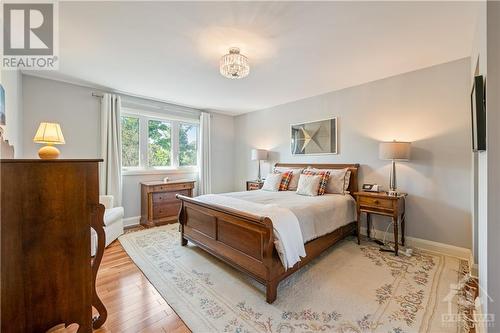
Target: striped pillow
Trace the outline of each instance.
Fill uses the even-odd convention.
[[[330,175],[330,171],[311,171],[310,169],[306,169],[302,171],[302,174],[307,175],[320,175],[321,177],[320,185],[318,191],[318,195],[322,195],[325,194],[325,193]]]
[[[274,171],[276,172],[274,173],[281,173],[282,175],[282,177],[281,182],[279,187],[279,191],[287,191],[291,180],[293,175],[293,172],[291,171],[283,172],[283,173]]]

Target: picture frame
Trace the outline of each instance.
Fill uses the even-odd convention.
[[[0,126],[5,127],[6,123],[5,106],[5,91],[2,85],[0,83]]]
[[[337,117],[330,118],[301,123],[291,124],[290,127],[291,153],[296,156],[305,155],[325,155],[338,154],[338,122]]]

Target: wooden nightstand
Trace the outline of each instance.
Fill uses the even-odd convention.
[[[253,190],[257,190],[261,189],[264,183],[264,182],[256,180],[252,180],[254,181],[247,181],[246,184],[246,190],[249,191]]]
[[[361,214],[364,211],[367,215],[367,235],[370,239],[371,214],[376,214],[391,217],[394,223],[395,255],[398,255],[399,240],[398,227],[398,220],[401,216],[401,242],[404,247],[405,241],[404,237],[405,225],[405,199],[407,195],[402,193],[397,196],[390,196],[385,192],[375,193],[377,192],[355,192],[354,194],[357,200],[357,211],[358,219],[357,228],[358,244],[360,244],[360,236]]]

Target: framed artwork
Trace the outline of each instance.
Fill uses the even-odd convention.
[[[328,119],[298,124],[291,124],[291,151],[293,155],[307,155],[330,154],[337,154],[337,117]]]
[[[3,87],[0,83],[0,124],[1,126],[5,126],[6,122],[5,117],[5,92]]]

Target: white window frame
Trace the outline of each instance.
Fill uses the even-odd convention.
[[[139,167],[122,167],[122,175],[155,174],[193,173],[198,172],[198,165],[194,166],[179,166],[179,124],[193,124],[197,125],[197,149],[199,150],[200,131],[199,124],[199,120],[172,116],[160,113],[129,108],[123,108],[121,116],[139,118]],[[148,166],[148,130],[149,120],[161,121],[170,123],[171,127],[171,166],[166,166],[152,167]]]

